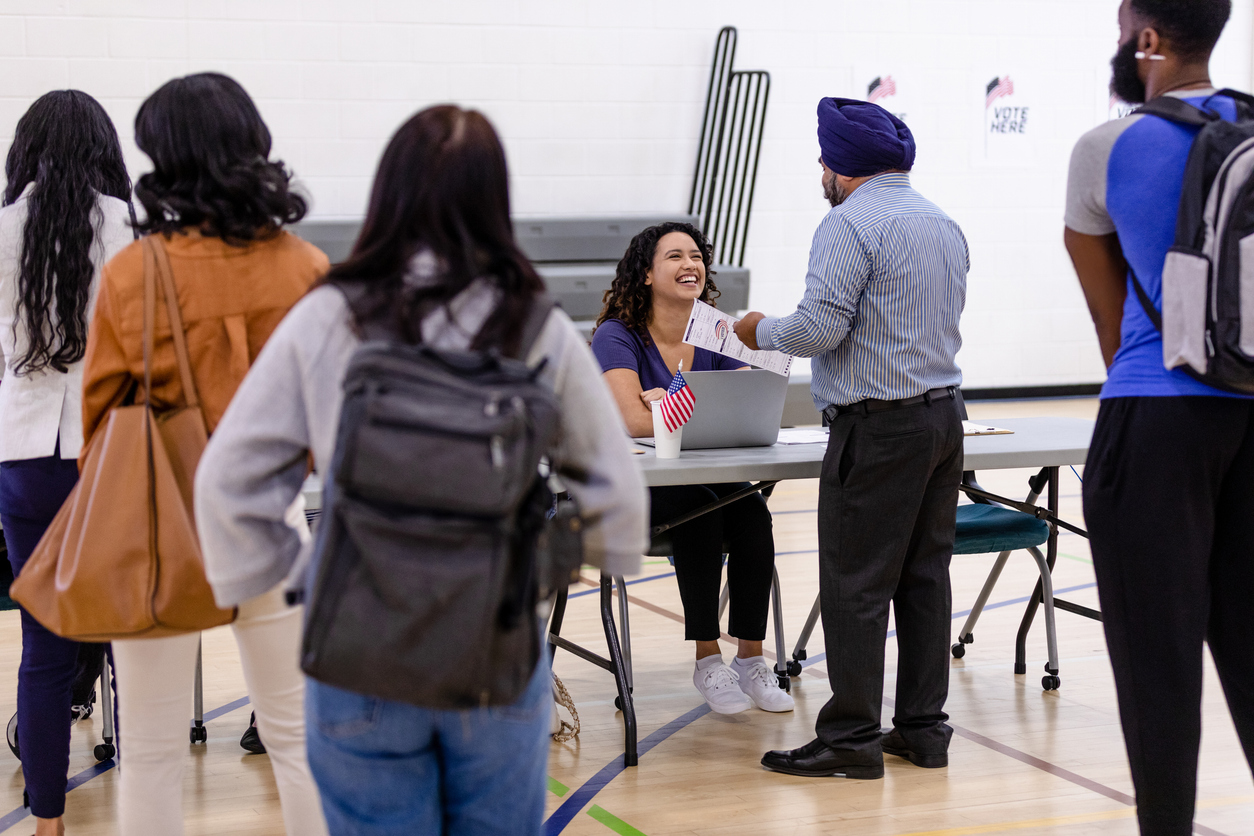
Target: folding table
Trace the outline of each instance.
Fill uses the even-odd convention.
[[[1009,435],[968,436],[964,443],[964,471],[1022,468],[1041,468],[1031,482],[1032,494],[1046,493],[1046,505],[1038,506],[968,488],[963,489],[1031,514],[1051,524],[1046,557],[1051,571],[1056,561],[1058,527],[1084,534],[1083,530],[1058,518],[1060,467],[1084,463],[1095,423],[1087,419],[1042,417],[992,420],[991,424],[1012,431]],[[776,445],[771,447],[684,451],[678,459],[658,460],[650,447],[637,461],[649,486],[751,482],[748,488],[654,528],[654,535],[784,480],[818,478],[827,445],[823,444]],[[560,636],[568,595],[563,589],[554,605],[549,638],[552,648],[562,648],[612,673],[619,693],[615,703],[624,713],[625,765],[634,767],[638,763],[636,719],[632,699],[629,640],[620,641],[613,614],[613,593],[616,586],[624,635],[628,630],[626,585],[621,577],[612,578],[603,574],[600,579],[600,613],[608,651],[608,659]],[[1041,586],[1039,581],[1022,620],[1016,642],[1016,673],[1025,672],[1026,639],[1041,599]],[[1094,610],[1056,599],[1055,607],[1092,618],[1101,618]],[[779,658],[776,669],[786,661]]]

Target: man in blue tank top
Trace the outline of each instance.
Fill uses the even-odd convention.
[[[1073,153],[1068,183],[1065,241],[1088,302],[1108,371],[1083,485],[1084,505],[1142,834],[1189,834],[1192,830],[1200,739],[1204,641],[1209,644],[1246,757],[1254,764],[1254,442],[1254,400],[1202,384],[1181,370],[1164,368],[1162,339],[1130,285],[1133,270],[1150,298],[1161,310],[1161,273],[1173,240],[1185,166],[1197,128],[1136,114],[1098,126],[1080,139]],[[1208,75],[1209,56],[1230,14],[1230,0],[1124,0],[1119,12],[1120,47],[1113,61],[1112,92],[1130,104],[1170,95],[1234,120],[1234,101],[1217,95]]]

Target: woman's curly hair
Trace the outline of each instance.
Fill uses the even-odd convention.
[[[190,227],[238,246],[276,234],[283,225],[301,220],[307,211],[306,199],[290,189],[291,174],[281,161],[270,161],[272,136],[247,92],[236,81],[220,73],[205,72],[171,80],[154,92],[141,106],[135,120],[135,139],[140,149],[151,158],[155,170],[140,177],[134,190],[148,217],[138,226],[142,232],[170,234]]]
[[[609,320],[619,320],[630,330],[638,334],[647,346],[651,340],[648,330],[653,301],[652,291],[646,283],[647,274],[652,267],[659,241],[668,233],[679,232],[689,235],[702,253],[706,275],[703,291],[699,299],[713,306],[720,293],[712,279],[714,272],[711,268],[713,257],[712,246],[702,231],[693,225],[685,222],[665,222],[645,229],[633,238],[618,265],[611,286],[604,294],[602,311],[596,322],[597,327]]]

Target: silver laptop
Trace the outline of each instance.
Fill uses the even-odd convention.
[[[687,372],[683,375],[693,393],[695,403],[692,417],[683,428],[681,450],[770,446],[777,442],[789,379],[768,370],[750,369],[746,370]],[[653,446],[653,439],[638,439],[640,443]]]

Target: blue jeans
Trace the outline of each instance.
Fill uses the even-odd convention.
[[[552,706],[551,675],[546,653],[522,696],[512,705],[459,711],[430,709],[361,695],[308,679],[306,702],[308,759],[320,791],[329,831],[334,836],[393,836],[427,834],[446,836],[536,836],[541,833],[547,782],[546,771]]]

